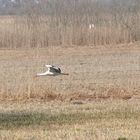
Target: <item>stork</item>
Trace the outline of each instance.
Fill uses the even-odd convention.
[[[62,73],[60,68],[56,66],[50,65],[45,65],[48,69],[46,72],[42,73],[37,73],[37,76],[51,76],[64,75],[70,75],[67,73]]]

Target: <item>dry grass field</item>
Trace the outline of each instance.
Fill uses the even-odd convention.
[[[140,69],[140,43],[104,46],[73,46],[53,47],[29,49],[1,49],[0,52],[0,118],[0,139],[5,140],[13,139],[14,140],[47,140],[60,139],[83,140],[87,139],[108,140],[126,140],[124,139],[136,140],[140,140]],[[45,71],[44,64],[52,64],[60,66],[64,72],[69,73],[69,76],[44,77],[35,77],[36,73]]]
[[[76,0],[13,0],[9,0],[5,1],[1,0],[0,3],[0,140],[140,140],[140,9],[139,0]],[[50,77],[37,77],[35,74],[46,71],[45,64],[52,64],[60,67],[64,73],[69,73],[69,75]]]

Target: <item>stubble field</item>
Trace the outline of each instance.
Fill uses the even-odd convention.
[[[0,139],[25,139],[43,140],[46,139],[76,139],[80,140],[89,139],[96,139],[103,140],[124,138],[140,140],[140,101],[140,46],[139,42],[134,44],[131,44],[103,46],[81,46],[49,47],[45,49],[30,49],[22,50],[14,49],[16,50],[1,49],[0,52],[0,98]],[[36,77],[36,73],[46,71],[44,64],[53,64],[61,67],[63,72],[69,73],[69,76],[44,77]]]

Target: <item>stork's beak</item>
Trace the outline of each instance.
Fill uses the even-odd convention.
[[[39,77],[37,74],[33,77],[35,78]]]

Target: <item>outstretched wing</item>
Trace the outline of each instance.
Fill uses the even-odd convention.
[[[50,72],[57,73],[61,73],[61,69],[58,67],[51,65],[45,65],[48,69]]]
[[[50,67],[50,72],[58,73],[62,73],[61,72],[60,68],[54,67]]]

